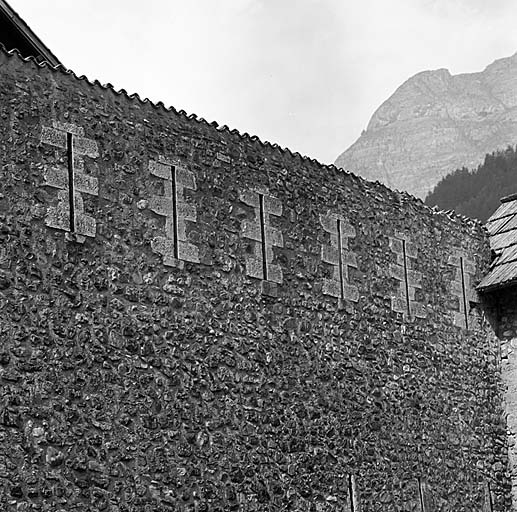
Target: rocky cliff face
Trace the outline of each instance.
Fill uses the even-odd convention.
[[[379,107],[370,120],[367,129],[355,143],[337,158],[336,165],[371,180],[378,180],[393,188],[404,190],[423,198],[442,177],[463,166],[476,167],[482,160],[485,154],[517,142],[517,53],[510,57],[497,60],[480,73],[453,75],[446,69],[420,72],[399,87],[392,96]]]

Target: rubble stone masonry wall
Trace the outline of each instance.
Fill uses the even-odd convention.
[[[517,292],[512,288],[491,297],[493,308],[497,315],[494,319],[497,326],[497,334],[501,341],[502,378],[505,390],[505,396],[504,403],[508,436],[508,451],[509,461],[508,468],[512,483],[512,498],[513,506],[512,511],[517,508],[517,391]]]
[[[430,211],[420,201],[251,138],[88,82],[84,79],[0,52],[0,504],[7,511],[336,511],[501,511],[509,509],[506,431],[498,343],[472,292],[490,258],[487,240],[479,224]]]

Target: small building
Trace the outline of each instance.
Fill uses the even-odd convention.
[[[508,433],[509,459],[509,469],[512,481],[513,503],[517,506],[517,193],[501,200],[501,205],[487,221],[486,226],[488,231],[493,260],[486,275],[477,288],[484,298],[487,310],[492,318],[495,332],[500,341],[501,372],[505,388],[505,408]]]

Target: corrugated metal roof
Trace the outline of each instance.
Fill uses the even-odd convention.
[[[506,199],[490,218],[487,223],[487,228],[489,233],[491,249],[497,254],[497,258],[493,262],[489,273],[478,286],[478,290],[487,290],[507,286],[517,280],[517,196],[513,196]]]

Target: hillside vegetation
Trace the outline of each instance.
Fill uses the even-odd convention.
[[[452,209],[461,214],[484,221],[488,219],[500,204],[500,198],[513,194],[517,192],[517,153],[515,148],[509,146],[505,151],[500,151],[485,155],[484,163],[478,166],[477,170],[459,169],[442,179],[425,199],[425,203],[430,206],[437,206],[441,209],[447,210]]]

